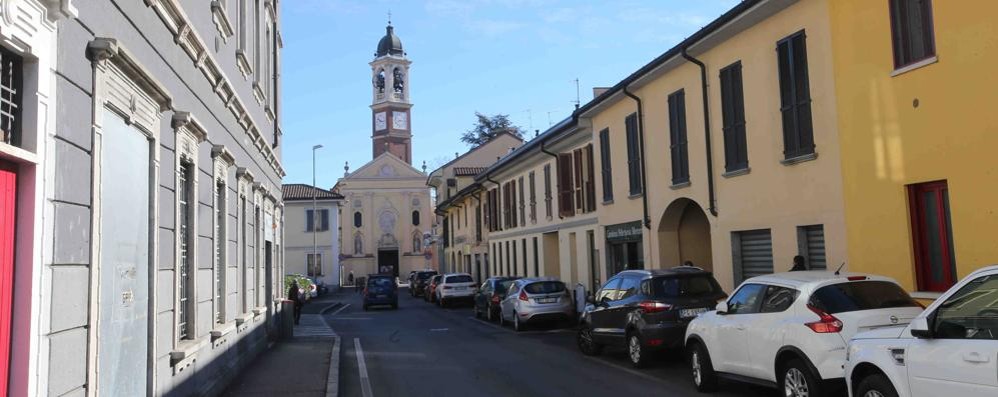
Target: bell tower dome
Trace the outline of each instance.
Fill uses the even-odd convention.
[[[409,67],[411,63],[407,58],[400,39],[394,32],[394,28],[390,21],[386,27],[386,33],[379,41],[374,61],[370,62],[372,73],[372,132],[373,157],[389,152],[407,163],[412,164],[411,143],[411,125],[410,112],[412,105],[409,95]]]

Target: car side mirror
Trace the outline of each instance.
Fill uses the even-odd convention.
[[[728,310],[728,306],[727,302],[721,302],[716,305],[715,309],[717,313],[717,314],[722,315],[727,314]]]
[[[909,327],[910,332],[913,337],[921,339],[931,339],[933,336],[928,324],[928,321],[926,317],[918,317],[912,321]]]

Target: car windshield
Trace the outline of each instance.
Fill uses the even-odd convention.
[[[497,283],[496,291],[500,291],[499,292],[504,294],[509,288],[509,286],[516,280],[510,279],[506,280],[501,280],[497,282]]]
[[[531,283],[525,286],[524,289],[527,293],[534,294],[561,293],[565,291],[565,287],[564,283],[555,281],[545,281],[541,282],[537,282]]]
[[[446,283],[464,283],[473,282],[473,280],[471,276],[465,275],[457,275],[455,276],[448,276],[446,280]]]
[[[417,278],[420,280],[425,280],[430,278],[437,274],[435,273],[437,272],[420,272],[422,273],[417,273]]]
[[[381,277],[376,277],[378,278],[373,278],[369,280],[368,285],[378,287],[390,287],[394,284],[394,280],[389,278]]]
[[[894,283],[886,281],[863,281],[857,282],[840,283],[826,286],[820,288],[812,294],[809,304],[829,314],[866,310],[902,307],[915,307],[920,306],[901,287]]]
[[[655,278],[651,280],[651,289],[653,297],[662,298],[693,297],[720,295],[723,293],[721,288],[715,279],[710,274],[697,275],[677,277],[672,276]]]

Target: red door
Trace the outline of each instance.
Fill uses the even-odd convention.
[[[919,291],[946,292],[957,280],[953,239],[951,224],[947,182],[943,181],[909,185],[909,199],[912,215],[913,242],[915,251],[916,277]]]
[[[17,177],[15,165],[4,161],[0,161],[0,396],[6,396],[9,366],[11,318],[12,285],[14,265],[14,249],[16,208],[15,210]]]

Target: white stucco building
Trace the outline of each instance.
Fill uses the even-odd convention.
[[[304,184],[286,184],[282,186],[285,209],[285,266],[286,274],[299,274],[318,278],[327,286],[333,289],[341,285],[339,217],[340,209],[344,199],[342,195],[323,189]]]

